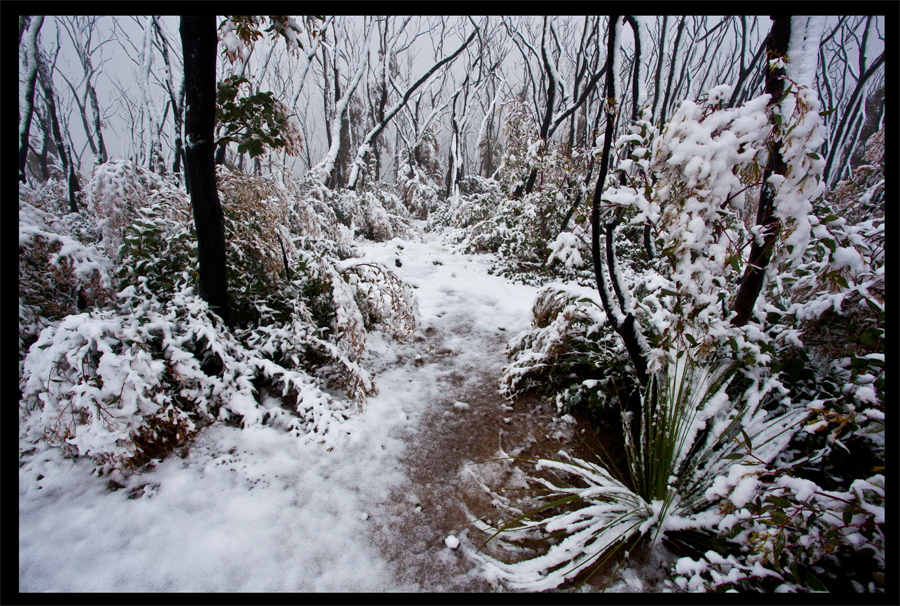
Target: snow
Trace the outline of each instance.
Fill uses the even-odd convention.
[[[171,455],[151,469],[127,478],[119,475],[96,477],[88,461],[63,459],[59,451],[40,444],[34,453],[22,455],[19,473],[19,591],[404,591],[429,590],[399,574],[406,562],[389,562],[378,546],[387,501],[408,479],[400,461],[420,420],[440,398],[439,379],[454,369],[443,364],[415,364],[416,344],[399,344],[378,332],[369,334],[367,366],[379,390],[359,413],[351,416],[327,445],[298,438],[273,426],[253,425],[240,429],[217,424],[203,430],[185,453]],[[536,288],[513,284],[487,273],[492,256],[456,254],[437,239],[418,241],[396,239],[383,243],[359,243],[363,262],[379,261],[392,268],[402,279],[415,285],[422,317],[422,331],[436,328],[447,331],[448,364],[501,370],[505,340],[528,327]],[[461,534],[446,536],[446,548],[459,548]],[[276,393],[262,398],[267,410],[280,404]],[[457,400],[450,410],[466,415],[469,404]],[[447,327],[465,327],[469,336],[455,336]],[[479,344],[493,339],[497,351],[489,352]],[[110,492],[111,480],[125,487]],[[399,256],[403,266],[395,269],[394,260]]]

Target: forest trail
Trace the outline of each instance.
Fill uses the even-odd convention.
[[[504,279],[486,274],[489,260],[486,256],[448,255],[445,246],[435,240],[366,247],[364,259],[381,261],[406,281],[416,286],[423,323],[419,333],[396,360],[385,361],[376,377],[381,393],[397,395],[399,384],[413,382],[417,388],[405,394],[403,406],[413,417],[402,435],[407,447],[399,458],[406,479],[394,489],[374,519],[373,540],[395,566],[401,583],[411,583],[430,591],[491,591],[491,586],[477,571],[476,563],[468,554],[487,538],[470,526],[471,515],[483,515],[494,509],[480,481],[497,491],[514,477],[509,463],[477,463],[503,456],[552,456],[573,438],[572,428],[543,397],[531,394],[514,402],[505,401],[498,390],[502,367],[507,363],[505,352],[507,340],[529,325],[535,288],[512,284]],[[461,540],[463,546],[453,551],[444,542],[451,535]],[[379,361],[371,360],[366,367],[377,368]],[[389,254],[400,260],[400,268],[390,259]]]
[[[558,417],[554,406],[536,395],[507,403],[497,391],[508,340],[529,326],[536,289],[488,274],[491,256],[457,254],[434,233],[381,243],[359,242],[361,257],[346,262],[381,262],[414,288],[422,318],[419,332],[404,343],[370,332],[368,352],[360,364],[372,373],[379,392],[347,420],[328,447],[269,426],[233,427],[217,423],[203,430],[188,448],[128,477],[98,478],[89,459],[70,460],[44,443],[19,457],[19,591],[269,591],[495,591],[472,554],[486,538],[468,525],[474,515],[485,515],[495,509],[483,486],[493,490],[522,485],[522,476],[509,462],[476,464],[500,456],[554,456],[563,444],[571,446],[573,426]],[[461,541],[454,551],[444,543],[450,534]],[[485,550],[499,556],[494,541]]]

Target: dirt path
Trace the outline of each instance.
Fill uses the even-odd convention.
[[[481,544],[485,536],[471,527],[466,507],[477,516],[493,510],[490,500],[473,475],[473,471],[495,489],[500,488],[510,476],[509,464],[471,465],[504,454],[516,456],[551,456],[572,439],[572,426],[559,418],[552,405],[539,396],[528,396],[513,403],[505,401],[498,391],[500,372],[506,362],[505,345],[512,334],[501,327],[481,328],[460,312],[435,312],[407,354],[415,360],[411,376],[436,376],[436,384],[422,390],[421,415],[404,437],[408,446],[401,460],[407,479],[374,516],[373,537],[389,561],[396,563],[401,582],[415,583],[425,591],[494,591],[478,572],[477,563],[465,552]],[[466,294],[453,289],[443,289],[447,309],[455,309],[454,302]],[[456,550],[449,549],[444,540],[451,534],[464,543]],[[470,301],[477,315],[478,305],[493,306],[492,300]],[[426,319],[432,310],[423,309]]]

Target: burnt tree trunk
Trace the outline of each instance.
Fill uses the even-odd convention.
[[[766,268],[769,263],[779,228],[778,220],[773,216],[775,189],[768,181],[773,174],[785,175],[786,168],[781,152],[781,141],[773,140],[769,145],[769,156],[763,179],[756,224],[764,230],[763,244],[759,244],[756,237],[753,241],[747,266],[731,308],[737,314],[731,321],[732,325],[739,327],[746,325],[762,288]],[[785,58],[790,38],[790,17],[773,17],[773,25],[767,41],[767,59]],[[764,64],[766,82],[764,91],[770,95],[769,110],[773,109],[779,102],[784,92],[784,80],[785,70],[781,68],[770,70],[768,59]]]
[[[228,323],[228,301],[226,271],[226,253],[224,233],[224,218],[217,192],[214,158],[214,139],[216,96],[216,57],[217,35],[214,16],[191,17],[185,15],[181,20],[180,31],[183,45],[185,80],[185,137],[185,176],[190,194],[198,241],[199,265],[199,294],[224,321]]]
[[[618,301],[611,301],[606,287],[599,238],[601,230],[600,223],[600,200],[608,170],[610,153],[616,116],[614,110],[607,106],[606,114],[607,121],[598,179],[593,199],[591,219],[591,246],[593,266],[598,289],[605,312],[613,328],[622,339],[636,370],[637,376],[642,386],[648,385],[647,363],[637,336],[634,315],[623,310],[624,298],[616,274],[613,241],[615,229],[620,219],[618,216],[605,226],[607,270]],[[618,16],[611,16],[607,49],[607,60],[609,67],[607,71],[606,98],[610,101],[615,100],[615,75],[612,66],[616,43],[615,34]],[[619,306],[619,313],[614,312],[613,307],[617,302]]]

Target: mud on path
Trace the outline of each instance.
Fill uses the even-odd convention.
[[[378,374],[404,373],[411,390],[403,409],[410,411],[410,422],[401,435],[407,447],[400,460],[406,478],[376,510],[371,521],[372,539],[396,568],[399,582],[426,591],[497,591],[481,576],[479,565],[469,554],[483,543],[487,536],[470,525],[472,515],[481,516],[496,510],[482,484],[496,490],[522,480],[515,467],[528,468],[524,463],[476,463],[505,456],[550,457],[575,442],[574,432],[584,429],[560,418],[553,403],[540,396],[531,394],[513,402],[505,400],[498,391],[502,367],[506,364],[506,341],[527,325],[531,316],[509,320],[519,328],[509,329],[474,321],[479,317],[497,317],[490,312],[500,301],[478,289],[474,294],[463,287],[466,279],[477,280],[479,276],[466,274],[457,267],[460,288],[441,287],[439,296],[432,298],[439,309],[429,309],[429,301],[420,299],[424,324],[416,339],[400,352],[397,359],[383,364]],[[460,548],[450,549],[444,542],[451,535],[461,540]],[[492,541],[485,550],[492,555],[501,555]]]

